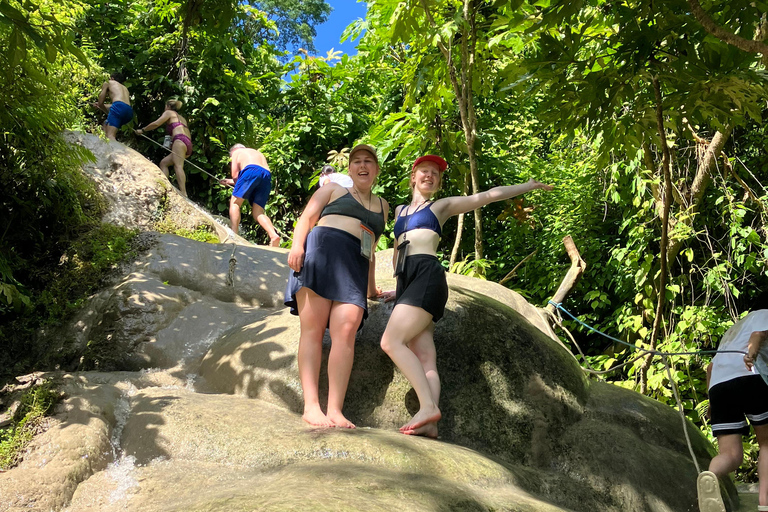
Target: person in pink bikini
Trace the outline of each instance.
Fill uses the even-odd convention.
[[[190,133],[186,119],[177,112],[184,104],[178,100],[170,100],[166,102],[165,110],[159,118],[142,129],[134,130],[138,134],[142,134],[146,131],[155,129],[165,124],[167,136],[171,136],[171,152],[161,160],[159,166],[165,176],[169,178],[169,166],[173,164],[180,193],[187,198],[185,185],[186,177],[183,169],[185,160],[192,154],[193,148]]]

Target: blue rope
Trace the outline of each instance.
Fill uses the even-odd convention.
[[[557,303],[551,300],[547,302],[556,308],[562,311],[576,322],[590,330],[607,338],[613,341],[627,346],[633,349],[656,355],[665,356],[695,355],[715,353],[738,353],[744,355],[748,353],[744,351],[732,350],[702,350],[690,352],[666,352],[640,347],[631,343],[621,340],[606,334],[587,324],[576,317],[563,307],[561,303]]]

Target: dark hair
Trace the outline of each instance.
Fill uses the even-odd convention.
[[[122,83],[124,80],[124,75],[120,72],[115,72],[110,75],[110,77],[111,79]]]
[[[166,102],[166,108],[169,108],[174,111],[180,110],[184,103],[178,100],[171,99]]]
[[[750,311],[752,311],[764,309],[768,309],[768,291],[760,291],[751,297],[749,307]]]
[[[324,165],[321,171],[321,175],[331,174],[336,172],[336,169],[331,165],[328,164]]]

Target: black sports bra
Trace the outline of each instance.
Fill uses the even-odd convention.
[[[378,239],[384,231],[385,224],[382,199],[379,197],[381,212],[374,212],[367,209],[361,204],[347,190],[346,194],[327,204],[323,209],[319,218],[329,215],[341,215],[355,218],[359,220],[374,233],[374,238]]]

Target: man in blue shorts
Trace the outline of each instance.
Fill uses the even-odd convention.
[[[264,210],[271,188],[271,174],[265,157],[260,151],[248,148],[241,144],[235,144],[230,150],[232,179],[220,180],[225,184],[235,186],[229,208],[231,228],[237,235],[241,218],[241,206],[245,200],[251,204],[253,217],[267,232],[270,238],[270,246],[279,247],[280,237],[271,221]]]
[[[768,347],[768,309],[755,309],[730,328],[722,338],[718,351],[746,351],[746,355],[734,352],[719,352],[713,359],[707,370],[712,431],[718,442],[718,455],[713,458],[707,471],[700,473],[698,480],[699,509],[703,512],[726,512],[720,492],[718,479],[724,479],[743,463],[742,436],[749,434],[751,425],[754,430],[759,447],[758,477],[759,481],[759,502],[758,511],[768,511],[768,386],[761,375],[756,373],[754,366],[758,353],[765,354]],[[762,297],[755,306],[767,307]]]
[[[116,140],[116,135],[119,128],[133,119],[134,113],[130,103],[130,95],[128,89],[122,84],[123,78],[122,74],[118,73],[113,73],[110,77],[102,86],[97,102],[93,103],[94,107],[107,113],[108,117],[104,124],[104,129],[107,137],[111,140]],[[108,93],[112,103],[110,104],[105,102]]]

